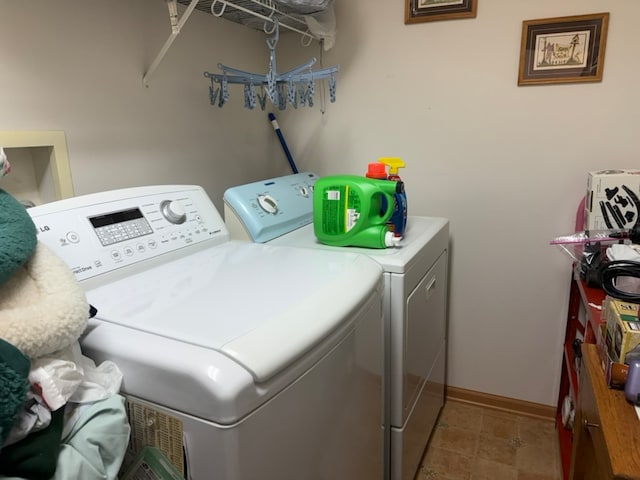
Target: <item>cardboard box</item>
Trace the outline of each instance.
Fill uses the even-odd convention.
[[[635,225],[640,213],[640,170],[603,170],[588,172],[587,191],[585,202],[584,223],[584,230],[608,230],[629,229]]]
[[[625,302],[608,297],[605,303],[606,307],[606,335],[605,340],[606,348],[610,361],[618,363],[628,363],[631,359],[640,358],[640,322],[638,318],[639,304],[633,303]]]

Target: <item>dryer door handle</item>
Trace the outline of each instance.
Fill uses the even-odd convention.
[[[425,288],[426,295],[426,299],[429,299],[431,295],[432,295],[436,288],[436,276],[434,276],[427,284]]]

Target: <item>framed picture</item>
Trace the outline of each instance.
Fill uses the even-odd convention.
[[[561,83],[596,82],[602,80],[609,13],[594,14],[523,21],[522,30],[518,85],[554,84]]]
[[[405,0],[405,24],[452,19],[468,18],[472,18],[476,16],[477,0]]]

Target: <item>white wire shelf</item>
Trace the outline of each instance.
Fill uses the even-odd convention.
[[[283,29],[300,34],[303,45],[308,45],[314,40],[319,40],[316,36],[309,32],[303,15],[284,5],[277,4],[272,0],[166,0],[171,26],[171,34],[146,72],[143,77],[143,84],[147,87],[150,79],[157,69],[173,42],[192,13],[196,9],[233,22],[238,23],[257,30],[263,30],[266,22],[276,18]],[[180,18],[178,14],[177,4],[187,6]]]

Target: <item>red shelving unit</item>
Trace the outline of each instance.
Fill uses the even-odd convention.
[[[572,448],[572,431],[564,427],[562,419],[562,407],[564,399],[567,395],[571,397],[573,404],[577,405],[579,390],[579,362],[576,362],[573,345],[574,340],[578,335],[582,335],[584,343],[596,343],[599,326],[601,322],[601,308],[605,295],[601,289],[588,287],[584,281],[572,275],[567,320],[563,350],[563,362],[560,388],[557,407],[556,421],[563,472],[563,478],[567,480],[569,476]],[[582,309],[585,313],[584,323],[581,322],[580,313]]]
[[[597,338],[596,333],[602,322],[601,314],[602,315],[601,307],[606,295],[602,289],[588,287],[584,281],[578,279],[573,283],[576,283],[579,291],[582,303],[585,307],[586,312],[587,326],[585,334],[585,343],[597,343]]]

